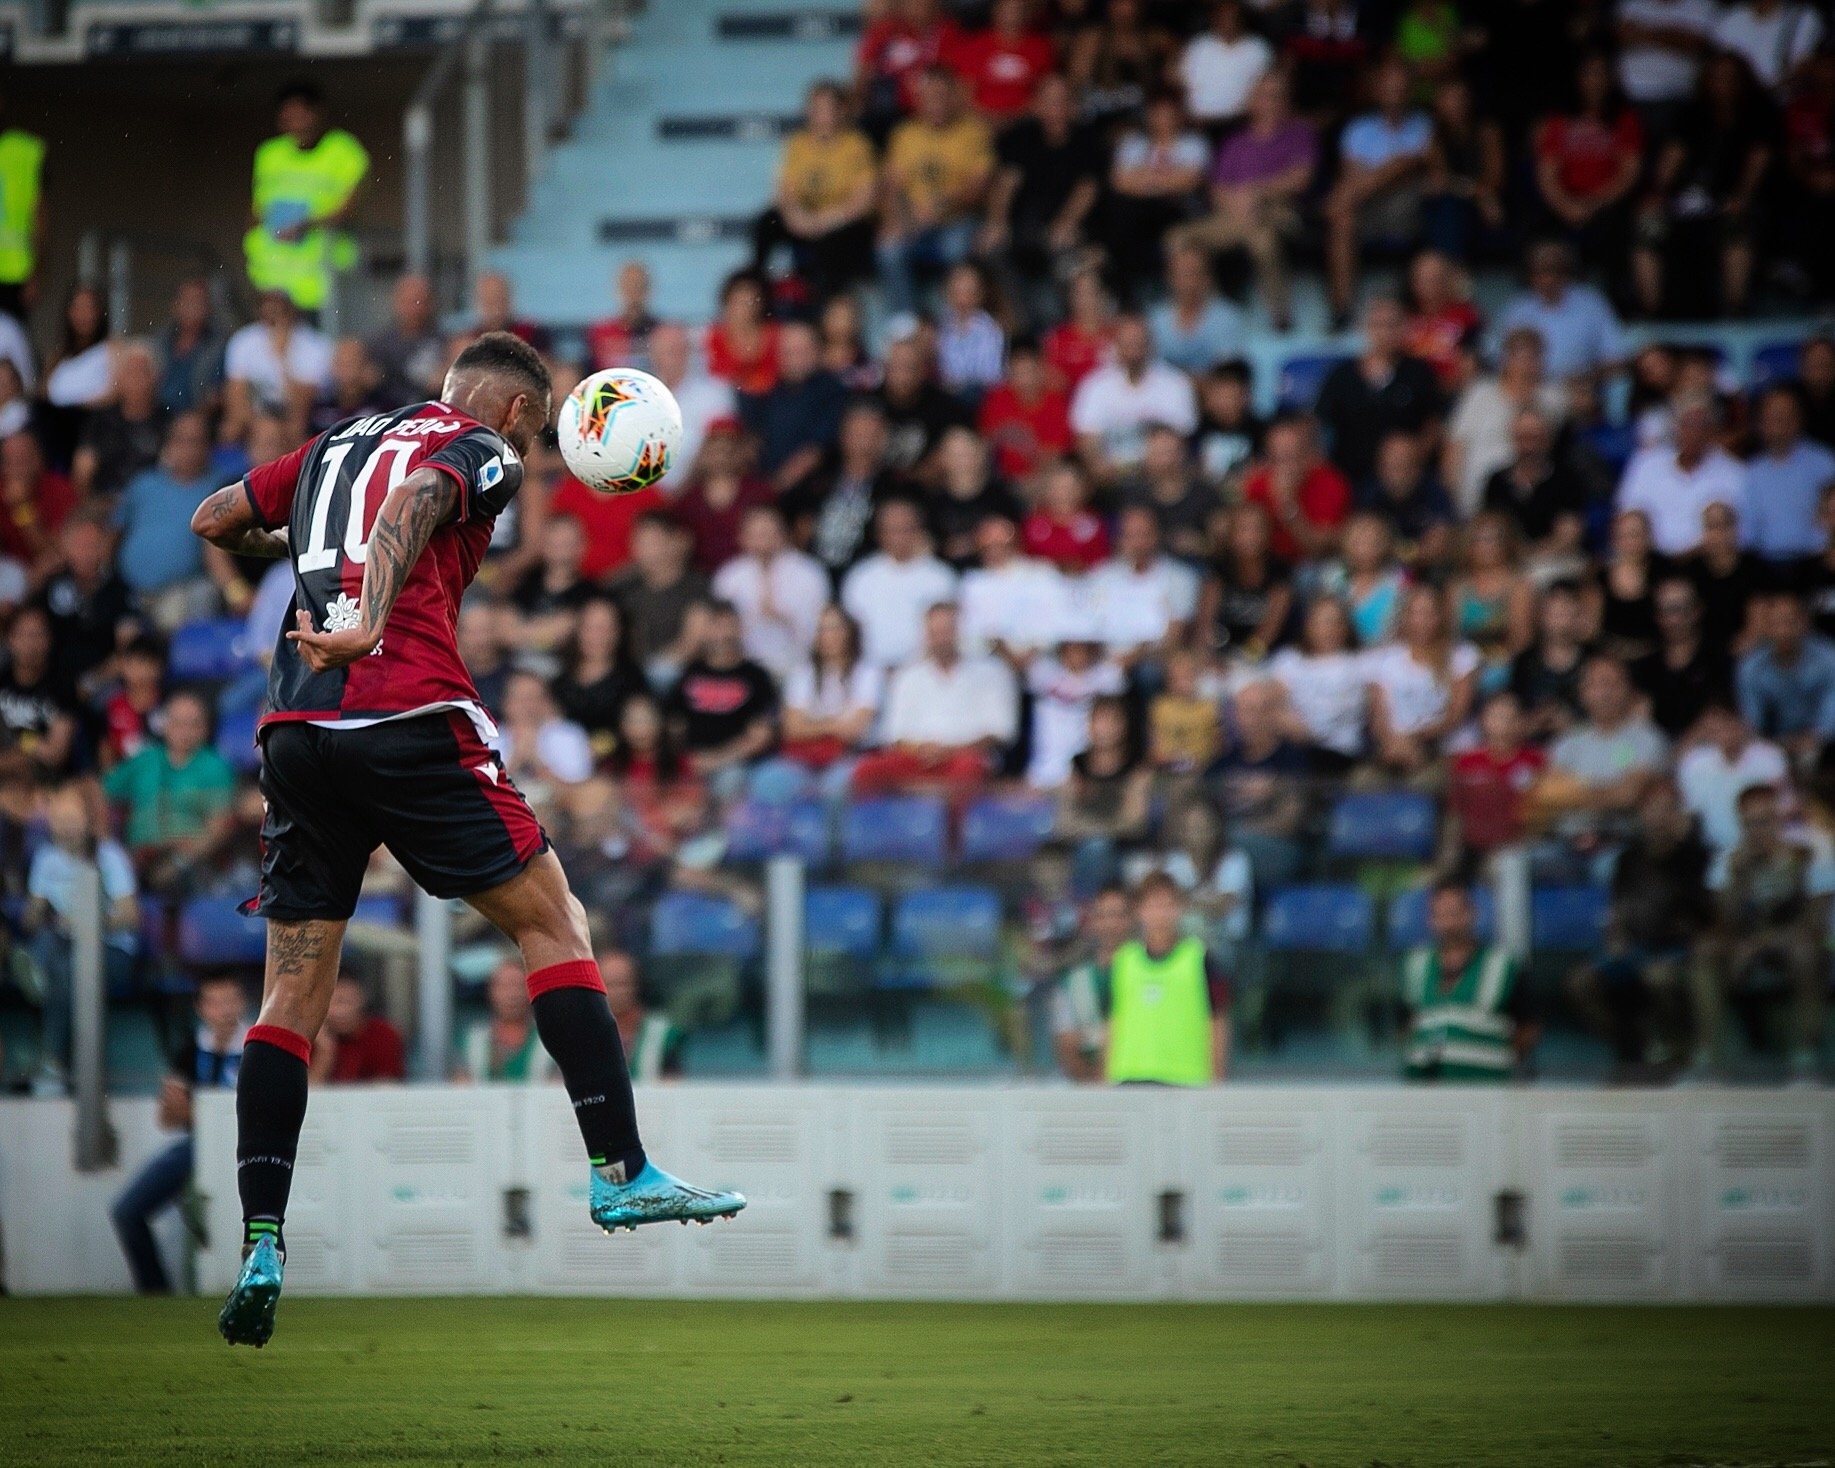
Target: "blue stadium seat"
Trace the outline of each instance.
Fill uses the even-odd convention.
[[[1796,379],[1800,370],[1801,344],[1797,339],[1769,342],[1757,348],[1752,359],[1749,387],[1756,390],[1775,382]]]
[[[965,862],[984,862],[1026,860],[1034,856],[1051,834],[1056,814],[1056,804],[1048,798],[1029,796],[991,796],[974,801],[964,814],[961,836],[961,856]]]
[[[1263,943],[1270,951],[1367,955],[1375,935],[1375,902],[1358,887],[1343,885],[1302,885],[1275,890],[1264,906],[1260,928]]]
[[[1391,952],[1402,952],[1428,941],[1427,914],[1430,888],[1420,887],[1397,894],[1388,905],[1386,927],[1387,946]],[[1469,889],[1476,908],[1478,930],[1481,940],[1488,942],[1494,938],[1496,923],[1495,899],[1491,887],[1476,886]]]
[[[1597,950],[1603,945],[1609,904],[1609,892],[1595,885],[1538,889],[1532,892],[1530,915],[1532,949],[1580,953]]]
[[[757,956],[761,946],[759,923],[727,898],[691,892],[671,892],[658,899],[653,909],[651,920],[651,950],[658,956],[717,956],[743,960]]]
[[[845,861],[911,864],[934,870],[942,866],[947,856],[947,813],[942,799],[920,796],[895,796],[864,799],[847,806],[842,820],[841,855]]]
[[[228,898],[195,898],[185,903],[180,915],[179,930],[179,957],[185,964],[204,968],[258,966],[264,963],[266,928],[264,919],[240,915],[235,902]]]
[[[999,952],[1002,913],[1000,898],[991,887],[960,885],[917,890],[900,898],[893,912],[889,961],[878,976],[881,988],[928,989],[955,983],[971,982],[990,976]]]
[[[1354,859],[1426,860],[1432,856],[1436,844],[1437,812],[1434,799],[1425,793],[1409,791],[1353,793],[1341,798],[1331,814],[1327,846],[1329,856]]]
[[[830,837],[828,811],[820,801],[804,800],[782,803],[746,800],[735,806],[727,817],[728,858],[738,862],[760,862],[777,855],[793,854],[812,866],[825,866],[829,855]]]
[[[1281,364],[1278,382],[1279,407],[1284,411],[1310,410],[1316,401],[1325,379],[1334,367],[1350,359],[1340,353],[1295,355]]]
[[[881,939],[881,912],[878,896],[869,889],[851,886],[809,887],[805,900],[805,948],[812,954],[837,954],[870,960],[878,955]]]
[[[258,715],[257,711],[250,710],[225,715],[220,719],[216,743],[218,751],[238,772],[251,773],[260,768],[261,754],[254,741]]]
[[[404,912],[402,900],[394,894],[376,894],[360,898],[352,915],[352,921],[391,927],[399,927],[404,925]]]
[[[169,651],[169,673],[175,681],[222,681],[242,671],[250,664],[240,648],[245,626],[241,620],[222,618],[188,623],[174,632]]]

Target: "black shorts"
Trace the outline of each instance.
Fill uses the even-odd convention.
[[[444,711],[352,729],[333,729],[307,723],[276,723],[264,730],[260,786],[265,798],[261,889],[250,910],[278,920],[348,919],[354,911],[371,854],[384,844],[416,883],[437,898],[467,897],[505,883],[548,846],[544,831],[498,759],[463,712]]]

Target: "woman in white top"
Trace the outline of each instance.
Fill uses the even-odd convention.
[[[1481,504],[1485,482],[1494,472],[1509,465],[1515,454],[1511,431],[1517,413],[1524,408],[1539,407],[1552,428],[1558,429],[1568,407],[1561,386],[1546,377],[1544,344],[1541,335],[1531,327],[1519,327],[1504,335],[1496,373],[1472,381],[1459,396],[1447,428],[1441,463],[1442,476],[1462,517],[1471,516]]]
[[[99,287],[79,284],[71,293],[65,307],[63,339],[45,380],[45,397],[54,407],[79,408],[97,405],[110,398],[113,382],[112,354],[108,336],[107,302]]]
[[[1377,763],[1390,774],[1407,778],[1432,778],[1445,741],[1468,721],[1472,710],[1480,655],[1470,644],[1454,641],[1442,595],[1426,585],[1409,587],[1398,618],[1398,641],[1365,654],[1364,669],[1369,686],[1371,739]]]
[[[1282,649],[1270,662],[1268,672],[1287,694],[1285,721],[1288,737],[1309,747],[1322,775],[1344,775],[1360,756],[1364,745],[1367,704],[1366,678],[1349,611],[1338,598],[1322,596],[1313,601],[1303,624],[1299,646]]]
[[[751,780],[753,798],[779,802],[799,797],[814,784],[828,800],[845,799],[858,752],[870,738],[884,698],[885,682],[882,670],[862,657],[860,627],[846,611],[831,603],[818,616],[812,658],[789,674],[783,693],[782,742],[776,755],[757,766]]]

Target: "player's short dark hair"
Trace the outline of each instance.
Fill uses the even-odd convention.
[[[548,368],[538,352],[526,342],[509,331],[491,331],[483,334],[460,352],[453,364],[453,372],[474,371],[511,376],[545,396],[552,397],[552,381]]]

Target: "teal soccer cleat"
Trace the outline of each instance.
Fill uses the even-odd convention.
[[[707,1223],[718,1217],[732,1217],[747,1205],[745,1197],[737,1192],[704,1190],[687,1184],[647,1162],[637,1178],[623,1184],[606,1179],[598,1168],[592,1169],[590,1187],[590,1211],[593,1221],[609,1234],[618,1228],[633,1229],[641,1224],[671,1221]]]
[[[267,1237],[256,1242],[244,1257],[239,1277],[219,1313],[218,1328],[226,1343],[263,1347],[272,1336],[277,1305],[281,1291],[284,1259],[273,1238]]]

